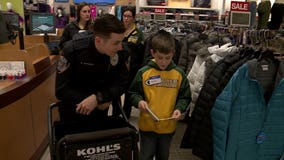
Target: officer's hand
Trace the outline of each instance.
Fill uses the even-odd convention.
[[[100,110],[104,110],[108,109],[111,103],[112,102],[108,102],[101,104],[96,107]]]
[[[81,103],[77,104],[76,112],[80,114],[87,115],[88,115],[96,108],[98,104],[97,102],[96,95],[93,94],[83,100]]]

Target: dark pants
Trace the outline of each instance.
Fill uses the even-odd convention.
[[[258,15],[258,23],[257,27],[258,31],[260,29],[267,29],[267,23],[269,18],[271,6],[271,2],[269,1],[264,1],[260,3],[259,4],[257,9]]]
[[[121,113],[121,108],[120,110],[121,105],[121,101],[120,97],[118,97],[112,101],[112,115],[115,116],[119,116]]]
[[[274,3],[271,9],[271,20],[268,26],[268,29],[273,30],[279,30],[281,24],[283,20],[284,10],[284,4],[280,4]]]
[[[130,100],[130,95],[127,93],[125,93],[124,103],[123,108],[123,110],[125,114],[127,119],[129,119],[131,115],[132,106]],[[121,111],[120,106],[121,108],[121,102],[120,98],[118,98],[112,101],[112,115],[117,116],[118,116],[122,114]]]
[[[254,28],[256,24],[255,25],[256,21],[256,12],[257,4],[254,0],[252,3],[251,1],[249,5],[251,16],[251,21],[250,28],[253,29]]]
[[[152,132],[146,132],[140,131],[140,150],[139,159],[142,160],[153,160],[154,156],[155,158],[155,160],[168,160],[169,156],[169,151],[171,142],[174,134],[159,134]]]
[[[129,119],[131,115],[132,107],[130,100],[130,94],[129,93],[125,93],[125,97],[124,102],[123,110],[127,118]]]
[[[125,114],[128,119],[130,118],[132,109],[132,105],[130,99],[130,94],[127,92],[125,94],[123,109],[123,110]],[[139,68],[132,68],[130,71],[129,75],[129,79],[127,87],[127,90],[128,91],[131,84],[136,75],[137,72]]]

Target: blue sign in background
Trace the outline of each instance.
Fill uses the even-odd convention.
[[[55,0],[55,2],[69,2],[69,0]]]
[[[115,2],[115,0],[74,0],[74,3],[77,4],[83,2],[85,2],[91,4],[114,4]]]

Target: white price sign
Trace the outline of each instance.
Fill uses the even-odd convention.
[[[162,13],[155,13],[154,16],[154,20],[157,21],[165,21],[166,19],[166,14]]]

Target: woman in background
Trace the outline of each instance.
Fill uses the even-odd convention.
[[[123,42],[128,48],[130,52],[130,57],[128,65],[129,70],[129,74],[128,85],[129,87],[138,70],[141,68],[144,56],[144,47],[143,43],[144,37],[142,32],[138,29],[136,25],[135,14],[135,7],[125,7],[122,12],[122,16],[121,19],[126,29],[125,34],[125,38],[124,36]],[[129,101],[129,96],[126,92],[125,96],[123,109],[125,113],[127,118],[130,118],[131,112],[132,107]],[[117,108],[118,103],[120,103],[120,96],[117,101],[117,102],[112,101],[113,107],[113,114],[115,115],[118,113]]]
[[[86,2],[81,2],[77,7],[76,15],[77,19],[68,24],[64,29],[62,36],[60,40],[59,47],[62,48],[63,48],[64,43],[69,40],[71,40],[74,34],[85,31],[85,30],[89,30],[91,25],[91,17],[90,12],[91,14],[90,7]]]
[[[259,3],[257,8],[258,18],[257,30],[266,29],[267,29],[267,24],[269,19],[271,7],[271,1],[269,0],[261,0],[261,2]]]

